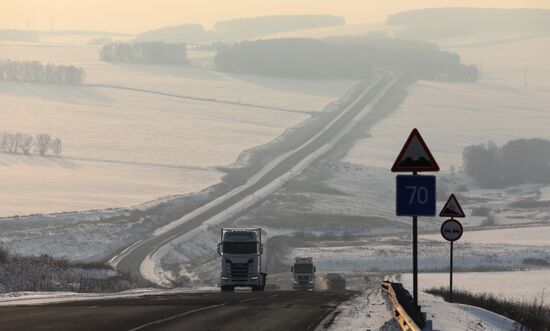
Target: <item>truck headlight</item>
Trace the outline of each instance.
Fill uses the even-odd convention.
[[[229,278],[225,276],[221,276],[221,279],[224,280],[228,280]]]
[[[313,279],[312,281],[309,281],[309,285],[310,284],[314,283]]]
[[[251,280],[255,280],[259,278],[257,276],[255,277],[251,277]]]
[[[292,282],[294,284],[298,284],[298,282],[297,281],[293,279]]]

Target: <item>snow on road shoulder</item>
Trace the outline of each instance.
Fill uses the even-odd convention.
[[[432,320],[432,326],[434,330],[458,331],[467,330],[484,330],[488,331],[497,330],[515,330],[516,326],[516,322],[505,317],[478,307],[460,304],[454,304],[446,302],[441,298],[420,291],[419,296],[419,303],[422,307],[422,311],[427,313],[427,320]]]
[[[360,294],[353,297],[340,305],[318,326],[317,330],[350,330],[377,330],[384,326],[389,321],[393,319],[392,313],[387,301],[383,294],[381,289],[377,288],[372,288],[366,290]]]

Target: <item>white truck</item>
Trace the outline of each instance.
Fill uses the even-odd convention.
[[[295,257],[295,262],[291,269],[293,276],[292,281],[292,285],[293,289],[298,289],[313,290],[315,285],[315,276],[316,268],[313,263],[313,257]]]
[[[267,258],[266,260],[267,237],[266,232],[259,228],[221,228],[221,241],[218,245],[217,251],[221,257],[221,270],[220,287],[222,291],[233,291],[235,287],[251,287],[253,291],[263,291],[265,287],[267,274]]]

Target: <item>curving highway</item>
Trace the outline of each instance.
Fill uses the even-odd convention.
[[[145,238],[134,243],[110,259],[109,263],[119,271],[135,277],[141,277],[161,285],[170,286],[169,280],[163,278],[163,274],[158,272],[160,267],[156,263],[168,248],[171,242],[197,229],[206,222],[210,224],[216,224],[241,211],[251,206],[278,188],[290,178],[299,174],[301,170],[328,151],[358,122],[366,116],[398,80],[397,76],[386,70],[378,69],[378,78],[372,83],[350,103],[342,109],[334,112],[334,118],[323,128],[314,132],[298,147],[276,156],[245,183],[176,220],[158,229]]]

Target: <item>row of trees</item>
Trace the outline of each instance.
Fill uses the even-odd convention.
[[[62,141],[58,138],[54,138],[50,135],[45,133],[36,134],[35,136],[29,134],[17,132],[17,133],[2,132],[0,136],[0,151],[6,153],[12,153],[29,154],[33,153],[41,156],[45,155],[49,152],[56,157],[60,157],[62,150]]]
[[[463,154],[464,170],[471,177],[483,188],[501,188],[507,186],[534,183],[550,183],[550,141],[542,139],[520,139],[510,141],[501,147],[492,142],[485,144],[469,146],[464,149]]]
[[[136,43],[116,43],[103,46],[100,50],[100,56],[101,60],[109,62],[118,62],[141,63],[151,64],[174,65],[182,65],[187,63],[187,49],[185,44],[176,44],[160,42],[138,42]]]
[[[393,39],[376,39],[376,43],[369,39],[350,39],[346,38],[321,40],[296,38],[247,41],[225,46],[220,48],[215,58],[216,67],[223,71],[304,78],[342,78],[361,79],[371,74],[371,68],[375,66],[387,68],[404,74],[414,79],[439,80],[474,81],[478,79],[478,71],[476,66],[466,66],[462,64],[458,55],[452,53],[440,51],[437,47],[423,43],[403,42]]]
[[[79,85],[83,83],[85,75],[85,71],[81,68],[69,65],[44,64],[38,61],[16,61],[8,60],[6,61],[0,61],[0,80],[1,80],[36,83],[59,84],[70,85]]]

